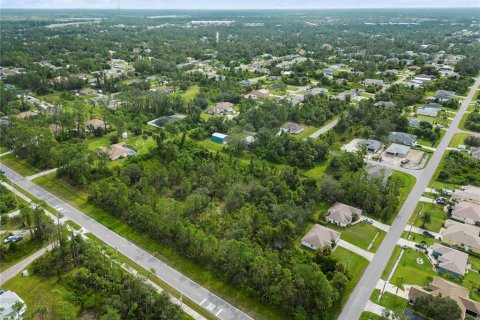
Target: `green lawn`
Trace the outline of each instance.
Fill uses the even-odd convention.
[[[88,193],[81,189],[72,186],[62,179],[58,179],[53,175],[49,174],[35,179],[34,182],[41,186],[104,225],[124,237],[141,247],[188,277],[240,308],[256,319],[288,319],[285,315],[276,310],[271,309],[270,307],[247,296],[246,292],[236,287],[234,287],[222,281],[211,272],[196,264],[186,258],[181,256],[172,248],[157,241],[152,240],[148,234],[138,231],[120,219],[113,216],[92,204],[87,202]]]
[[[315,165],[313,168],[309,169],[300,169],[301,174],[302,173],[306,176],[310,178],[312,178],[318,181],[323,177],[324,173],[328,166],[330,160],[332,156],[330,155],[329,155],[327,160],[325,160],[321,163]]]
[[[42,169],[33,166],[26,161],[22,159],[17,158],[14,153],[13,153],[8,154],[8,155],[0,157],[0,163],[5,164],[6,166],[24,176],[29,176],[42,171]]]
[[[419,202],[413,214],[410,219],[409,224],[413,224],[415,226],[423,228],[435,232],[439,232],[442,225],[444,221],[448,218],[448,214],[444,211],[440,205],[424,202]],[[425,215],[426,213],[430,214],[431,222],[422,227],[423,221],[422,223],[421,217]],[[421,213],[420,211],[423,204],[423,209]]]
[[[346,228],[342,228],[329,223],[328,227],[337,230],[341,233],[341,239],[353,244],[367,251],[368,246],[373,240],[376,234],[379,233],[379,234],[372,247],[370,251],[375,252],[385,236],[385,232],[367,223],[360,222],[352,226]]]
[[[473,299],[480,302],[480,294],[476,292],[475,293],[475,288],[478,288],[478,284],[480,284],[480,273],[472,271],[469,271],[464,277],[463,285],[468,288],[470,291],[469,297]]]
[[[7,147],[1,146],[0,147],[0,154],[4,153],[8,151],[9,151]]]
[[[379,320],[383,319],[382,317],[370,312],[362,312],[362,313],[359,320]]]
[[[460,145],[462,144],[463,145],[465,144],[465,140],[469,135],[465,133],[455,133],[453,137],[449,144],[449,147],[456,148]]]
[[[397,246],[396,245],[392,253],[382,274],[381,279],[386,280],[392,269],[396,260],[397,260],[402,249],[401,247]]]
[[[436,169],[431,181],[430,182],[428,187],[432,189],[448,189],[453,190],[457,189],[461,186],[459,185],[452,184],[441,182],[437,180],[438,176],[444,165],[445,161],[444,161],[449,152],[449,150],[447,150],[442,157],[440,163]]]
[[[337,319],[338,316],[343,306],[347,300],[350,294],[353,290],[360,279],[363,273],[368,265],[368,261],[359,255],[355,254],[348,250],[341,247],[337,247],[333,253],[333,256],[337,257],[340,261],[344,262],[350,274],[351,278],[339,303],[335,304],[329,317],[325,317],[328,319]]]
[[[403,278],[407,284],[414,284],[418,285],[423,286],[436,275],[431,264],[425,254],[417,251],[410,248],[406,248],[404,253],[390,282],[395,283],[398,278],[403,277]],[[417,258],[421,258],[423,261],[423,265],[416,262]]]
[[[409,174],[398,171],[394,171],[392,175],[392,177],[396,177],[396,178],[400,179],[402,187],[401,188],[398,194],[398,198],[399,204],[398,202],[397,213],[403,205],[409,194],[416,182],[416,178],[413,176],[409,175]],[[395,218],[395,216],[393,216],[387,221],[386,222],[387,224],[391,224]]]
[[[79,305],[75,305],[74,299],[71,295],[71,292],[57,280],[57,277],[53,277],[48,279],[33,275],[27,277],[23,277],[19,274],[2,285],[2,289],[7,290],[11,290],[18,294],[25,302],[28,307],[24,316],[32,316],[32,312],[39,306],[42,305],[46,306],[48,310],[54,310],[60,301],[65,300],[69,302],[75,306],[77,311],[80,312],[81,307]],[[54,315],[48,313],[44,319],[54,319]]]
[[[441,130],[440,133],[440,135],[438,139],[432,141],[419,138],[416,141],[416,143],[426,146],[431,147],[436,147],[443,138],[443,135],[444,137],[446,131],[445,130]]]
[[[407,300],[395,295],[395,294],[388,292],[384,292],[379,302],[378,298],[380,294],[380,290],[375,288],[370,299],[373,302],[384,307],[393,311],[403,313],[403,310],[408,306],[408,302]]]
[[[191,86],[187,91],[183,91],[179,92],[179,95],[188,102],[189,101],[194,99],[199,92],[200,90],[201,89],[197,86]]]
[[[304,127],[304,131],[300,133],[297,135],[291,135],[294,137],[298,139],[304,139],[308,138],[308,137],[319,129],[319,127],[310,126],[306,125],[301,125]]]
[[[464,124],[469,114],[470,113],[465,113],[462,117],[459,124],[458,128],[462,130],[467,130],[467,131],[469,130],[464,127]]]

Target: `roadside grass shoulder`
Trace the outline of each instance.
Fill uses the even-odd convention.
[[[359,281],[365,270],[368,265],[368,261],[359,255],[355,254],[348,250],[338,246],[332,254],[333,256],[337,257],[340,261],[344,262],[351,277],[343,294],[340,300],[332,309],[330,313],[325,317],[328,319],[337,319],[340,313],[343,306],[346,302],[351,293]]]
[[[359,319],[360,320],[379,320],[383,319],[382,317],[378,315],[371,312],[366,312],[366,311],[362,313]]]
[[[23,159],[17,158],[15,154],[14,153],[10,153],[10,154],[0,157],[0,163],[2,163],[24,176],[29,176],[37,173],[42,171],[43,170],[30,164],[25,160]]]
[[[286,320],[288,315],[282,314],[279,310],[274,310],[270,307],[249,297],[245,291],[232,286],[219,279],[214,273],[204,268],[181,256],[172,248],[157,241],[151,239],[150,236],[133,228],[120,219],[110,214],[98,207],[88,202],[88,198],[89,194],[84,190],[73,186],[63,179],[59,179],[50,174],[35,179],[34,182],[44,188],[105,226],[139,246],[167,264],[203,286],[209,290],[215,293],[247,313],[256,319],[271,319]]]
[[[465,144],[465,140],[469,135],[465,133],[455,133],[452,139],[449,144],[449,147],[456,148],[461,144]]]
[[[392,269],[401,252],[402,248],[396,245],[392,253],[382,274],[381,279],[386,280]]]

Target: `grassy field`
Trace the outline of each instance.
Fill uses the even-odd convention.
[[[398,199],[399,203],[397,209],[397,213],[403,205],[411,190],[415,184],[416,182],[416,178],[408,174],[401,172],[397,171],[393,171],[392,177],[397,177],[402,183],[402,187],[399,192],[398,195]],[[395,218],[395,216],[393,216],[385,223],[391,224]]]
[[[333,256],[337,257],[340,261],[344,262],[350,274],[351,278],[342,297],[341,301],[334,306],[330,315],[329,319],[336,319],[340,312],[342,307],[345,303],[358,282],[363,273],[368,265],[368,261],[359,255],[355,254],[348,250],[341,247],[337,247],[333,253]]]
[[[306,176],[314,179],[318,181],[323,177],[324,173],[328,166],[330,160],[332,156],[330,155],[329,155],[327,160],[326,160],[310,169],[300,169],[300,172]]]
[[[201,89],[197,86],[191,86],[187,91],[179,92],[179,95],[188,102],[189,101],[194,99],[199,92],[200,90]]]
[[[203,286],[221,296],[234,305],[243,310],[256,319],[287,319],[286,315],[282,314],[278,310],[274,310],[262,303],[258,302],[247,296],[245,292],[224,282],[217,278],[214,274],[189,260],[181,256],[172,248],[150,238],[150,236],[142,232],[138,231],[120,219],[113,216],[101,209],[87,202],[88,197],[88,193],[83,190],[74,187],[70,185],[64,180],[55,178],[55,176],[50,174],[35,179],[34,182],[43,187],[55,195],[61,197],[62,199],[112,230],[141,247],[169,265]]]
[[[378,298],[380,294],[380,290],[375,288],[370,299],[371,301],[388,309],[398,312],[402,313],[404,309],[408,306],[408,302],[407,300],[393,294],[389,292],[384,292],[379,302]]]
[[[425,243],[429,246],[431,246],[436,242],[433,238],[425,236],[424,235],[412,232],[411,231],[409,239],[408,237],[408,233],[409,232],[405,231],[403,232],[402,233],[402,238],[415,242],[420,243],[424,242]]]
[[[465,133],[455,133],[453,137],[449,144],[449,147],[456,148],[461,144],[463,145],[465,144],[465,140],[469,135]]]
[[[404,253],[390,282],[395,283],[398,278],[403,277],[407,284],[414,284],[418,285],[423,286],[436,275],[435,271],[433,269],[432,265],[424,253],[414,250],[410,248],[406,248]],[[417,258],[421,258],[423,260],[423,264],[416,263]]]
[[[28,277],[23,277],[19,274],[2,285],[2,289],[7,290],[11,290],[18,294],[25,302],[28,307],[24,316],[32,316],[32,312],[39,306],[46,306],[48,310],[53,310],[58,303],[63,300],[67,300],[74,305],[77,311],[80,312],[81,307],[79,305],[75,305],[74,300],[71,296],[70,291],[57,280],[57,277],[53,277],[49,279],[32,275]],[[53,314],[47,314],[45,319],[54,319]]]
[[[449,152],[448,150],[447,150],[442,157],[440,163],[436,169],[434,174],[430,182],[428,187],[432,189],[448,189],[453,190],[457,189],[461,186],[459,185],[445,183],[438,181],[438,176],[444,165],[445,161],[444,161]]]
[[[372,247],[370,251],[375,252],[385,236],[385,232],[369,224],[362,222],[360,222],[352,226],[346,228],[342,228],[337,226],[332,225],[328,225],[328,227],[337,230],[341,233],[341,239],[353,244],[367,251],[368,246],[373,240],[378,231],[379,234]]]
[[[0,154],[4,153],[8,151],[9,151],[7,147],[1,146],[0,147]]]
[[[417,142],[415,143],[430,147],[435,147],[442,141],[443,137],[444,136],[446,131],[445,130],[441,130],[440,132],[440,136],[436,140],[432,141],[419,138],[415,141]]]
[[[439,232],[441,227],[443,223],[447,218],[447,213],[443,211],[442,207],[440,205],[424,202],[419,202],[413,214],[410,219],[409,224],[413,224],[415,226],[423,228],[435,232]],[[431,222],[422,226],[421,216],[425,215],[426,213],[430,214],[431,218]],[[423,204],[423,210],[421,213],[420,211]]]
[[[15,171],[24,176],[29,176],[42,171],[40,168],[35,167],[27,162],[26,160],[16,158],[15,154],[11,153],[7,155],[0,158],[0,163],[4,164]]]

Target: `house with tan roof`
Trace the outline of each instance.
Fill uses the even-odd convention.
[[[474,203],[480,205],[480,187],[478,187],[467,185],[468,186],[463,186],[459,189],[455,190],[452,197],[456,200],[459,201],[466,201]]]
[[[129,148],[126,144],[122,143],[118,143],[112,145],[108,147],[101,147],[100,149],[108,156],[110,160],[114,161],[118,159],[126,157],[130,155],[133,155],[137,152],[131,148]]]
[[[471,225],[465,224],[449,219],[444,222],[445,227],[440,230],[440,234],[441,240],[448,244],[458,246],[475,252],[480,253],[480,228]]]
[[[38,115],[38,112],[32,111],[24,111],[26,112],[21,112],[15,115],[16,118],[19,119],[28,119],[34,117]]]
[[[233,108],[234,104],[229,102],[218,102],[214,107],[207,109],[206,113],[213,115],[218,115],[222,114],[226,115],[226,113],[234,111],[233,110]]]
[[[54,123],[51,123],[49,126],[50,131],[55,135],[56,135],[60,132],[62,131],[62,126],[59,125]]]
[[[328,213],[326,218],[329,223],[335,224],[340,226],[345,227],[351,224],[353,221],[354,214],[360,216],[364,212],[360,209],[338,202],[332,206],[328,209]]]
[[[469,291],[468,289],[457,284],[443,279],[439,277],[435,277],[431,283],[430,282],[425,289],[417,285],[412,285],[408,291],[409,303],[413,303],[416,298],[427,295],[447,297],[455,301],[461,309],[461,319],[465,319],[468,315],[474,319],[478,319],[480,316],[480,303],[472,300],[469,297]]]
[[[440,244],[436,242],[432,247],[432,255],[437,261],[437,267],[439,272],[443,273],[447,273],[454,277],[459,277],[464,276],[467,270],[468,260],[468,254],[454,249]]]
[[[480,205],[473,203],[465,201],[460,201],[462,202],[457,203],[452,211],[451,215],[454,219],[462,221],[467,224],[473,225],[480,226]]]
[[[265,99],[270,97],[270,95],[269,91],[264,89],[259,89],[261,90],[255,90],[248,94],[243,97],[248,98],[256,100],[257,99]]]
[[[315,250],[321,248],[325,246],[329,246],[334,247],[338,242],[340,238],[340,233],[331,229],[322,226],[316,223],[311,229],[302,239],[302,245]]]
[[[101,128],[103,129],[105,126],[105,122],[99,119],[92,119],[86,122],[86,126],[88,130],[93,131],[98,129]]]

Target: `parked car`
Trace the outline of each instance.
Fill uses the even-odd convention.
[[[373,224],[373,220],[366,218],[362,221],[366,222],[364,223]]]
[[[1,167],[0,170],[0,174],[5,174],[5,172]]]
[[[425,243],[415,243],[415,247],[426,250],[428,247]]]
[[[423,146],[419,144],[415,144],[414,146],[418,148],[423,148]]]
[[[435,238],[435,235],[428,231],[423,231],[423,235],[427,236],[428,237]]]
[[[453,191],[452,190],[444,189],[443,190],[444,195],[448,196],[452,196],[453,195]]]
[[[401,159],[401,164],[406,164],[410,162],[410,160],[408,159],[403,159],[402,161]]]
[[[4,239],[3,243],[6,244],[12,242],[17,242],[22,240],[23,238],[23,236],[19,235],[12,235],[8,236],[8,237]]]
[[[438,198],[437,197],[435,201],[437,204],[444,205],[445,205],[447,201],[447,199],[443,197],[439,197]]]

